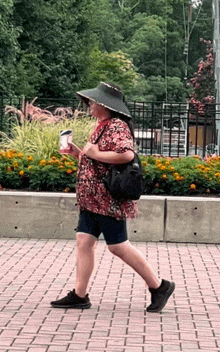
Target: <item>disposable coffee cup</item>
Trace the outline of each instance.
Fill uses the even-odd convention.
[[[69,154],[70,152],[68,145],[69,142],[72,142],[72,130],[70,129],[66,129],[68,130],[64,130],[60,131],[59,146],[59,153],[64,154]]]

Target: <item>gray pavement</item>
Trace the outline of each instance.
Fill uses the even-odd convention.
[[[63,296],[74,287],[76,266],[76,249],[74,240],[45,240],[0,238],[0,351],[9,352],[13,351],[24,352],[67,352],[74,351],[113,352],[168,352],[175,351],[194,352],[198,351],[209,352],[220,351],[220,245],[164,243],[133,243],[137,248],[146,256],[159,277],[174,280],[176,284],[176,290],[161,313],[147,313],[146,308],[150,302],[150,296],[141,278],[129,267],[108,251],[104,242],[100,241],[96,249],[96,265],[89,287],[89,291],[92,307],[88,310],[55,309],[50,306],[50,301]]]

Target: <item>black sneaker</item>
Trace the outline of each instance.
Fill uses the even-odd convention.
[[[83,298],[79,297],[75,292],[75,288],[74,290],[69,292],[66,296],[59,300],[55,301],[53,301],[50,303],[52,307],[57,308],[65,308],[84,309],[89,309],[91,306],[91,304],[88,294]]]
[[[169,298],[174,291],[175,289],[175,283],[164,280],[162,280],[162,282],[159,288],[157,289],[148,288],[151,294],[151,303],[147,308],[147,312],[158,312],[162,310],[166,304]]]

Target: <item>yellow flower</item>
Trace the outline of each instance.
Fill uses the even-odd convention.
[[[11,150],[6,153],[6,157],[10,159],[14,157],[16,153],[14,150]],[[5,156],[5,154],[3,151],[4,155],[2,156]]]
[[[24,171],[22,169],[19,173],[20,176],[23,176],[24,175]]]
[[[64,191],[65,192],[67,193],[70,192],[70,187],[66,187]]]
[[[65,167],[62,165],[61,165],[57,168],[62,169]]]
[[[17,161],[14,161],[13,163],[13,167],[16,168],[18,167],[18,165]]]
[[[28,166],[28,170],[31,170],[32,168],[32,166]]]
[[[170,167],[170,171],[175,171],[175,168],[174,167]]]
[[[165,174],[163,174],[162,177],[163,180],[166,180],[167,179],[167,175]]]
[[[33,156],[28,156],[28,161],[33,161]]]
[[[18,156],[18,157],[22,159],[23,157],[23,153],[19,153]]]
[[[72,170],[70,169],[68,169],[66,170],[67,174],[71,174],[72,172]]]
[[[176,176],[175,179],[177,181],[181,180],[180,179],[180,176]]]
[[[195,184],[191,184],[190,187],[190,189],[195,190],[196,189],[196,185]]]
[[[175,178],[179,176],[179,174],[178,173],[174,173],[173,175]]]
[[[43,167],[46,163],[46,160],[42,159],[40,162],[40,163]]]
[[[220,176],[220,173],[217,172],[216,174],[215,172],[215,176],[218,177]]]
[[[166,168],[163,164],[161,167],[161,170],[165,170]]]

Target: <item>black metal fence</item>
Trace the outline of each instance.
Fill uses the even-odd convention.
[[[148,155],[156,154],[173,157],[192,155],[199,155],[203,157],[208,154],[219,153],[218,146],[218,126],[220,126],[220,106],[213,104],[207,104],[198,108],[191,104],[177,103],[158,103],[154,102],[150,103],[146,102],[127,102],[128,107],[132,115],[135,126],[135,134],[136,140],[140,153]],[[21,109],[22,105],[22,98],[8,98],[0,97],[0,130],[10,135],[11,127],[11,121],[5,113],[5,106],[8,105]],[[76,97],[71,100],[62,99],[38,98],[34,104],[42,108],[48,108],[53,110],[57,107],[70,107],[74,109],[78,107],[79,102]]]

